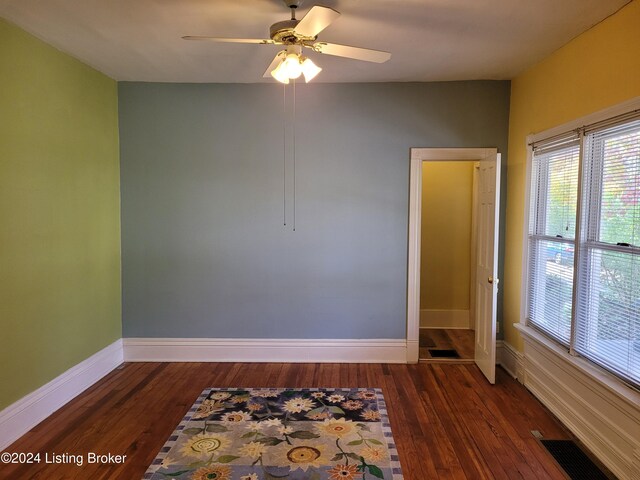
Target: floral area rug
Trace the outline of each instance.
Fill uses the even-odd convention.
[[[403,478],[387,415],[383,394],[380,389],[212,389],[203,392],[173,433],[143,477],[148,480],[173,479],[208,480],[373,480],[377,479],[398,480]]]

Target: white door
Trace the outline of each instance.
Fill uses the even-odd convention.
[[[501,158],[500,154],[493,154],[480,161],[478,189],[479,196],[477,249],[476,286],[476,319],[475,342],[475,362],[491,384],[495,384],[496,346],[496,313],[498,282],[497,278],[500,186],[500,170]]]

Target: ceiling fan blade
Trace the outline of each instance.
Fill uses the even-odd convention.
[[[271,77],[271,71],[273,71],[280,62],[285,53],[283,50],[276,55],[271,63],[264,73],[263,76],[265,78]]]
[[[323,30],[340,16],[340,13],[328,7],[318,6],[314,6],[310,10],[300,21],[296,26],[294,30],[299,35],[306,37],[315,37]]]
[[[269,39],[261,39],[239,38],[227,38],[204,36],[183,36],[182,38],[186,40],[210,41],[214,42],[225,43],[232,43],[255,44],[274,44],[274,41]]]
[[[311,48],[318,52],[325,54],[343,57],[365,61],[379,63],[383,63],[391,58],[391,53],[387,52],[362,48],[343,45],[320,42],[316,42]]]

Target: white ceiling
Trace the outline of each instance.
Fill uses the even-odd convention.
[[[343,15],[319,35],[322,41],[390,51],[393,57],[386,64],[375,64],[311,53],[311,57],[324,69],[314,82],[356,82],[435,81],[478,79],[510,79],[625,5],[630,0],[306,0],[299,9],[298,19],[312,6],[318,4],[333,7]],[[280,48],[273,45],[220,44],[181,40],[182,35],[267,38],[271,23],[288,19],[289,11],[280,0],[0,0],[0,15],[63,51],[68,53],[117,80],[175,82],[251,83],[274,80],[262,78],[262,74]]]

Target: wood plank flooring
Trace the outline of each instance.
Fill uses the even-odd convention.
[[[497,385],[489,385],[475,365],[419,364],[415,365],[345,364],[251,364],[229,363],[126,363],[41,423],[5,451],[14,452],[85,454],[89,452],[127,455],[125,463],[120,465],[84,465],[79,467],[74,464],[0,465],[0,479],[139,479],[168,437],[200,393],[207,387],[382,387],[386,399],[390,420],[405,478],[409,480],[444,479],[566,479],[559,468],[531,434],[530,430],[540,430],[546,438],[569,439],[566,431],[529,392],[498,368]]]
[[[475,331],[467,329],[433,329],[421,328],[419,340],[419,358],[429,360],[434,359],[430,353],[428,348],[445,349],[453,349],[457,350],[461,360],[473,361],[474,357],[475,339]],[[449,361],[450,359],[437,358],[440,361]]]

